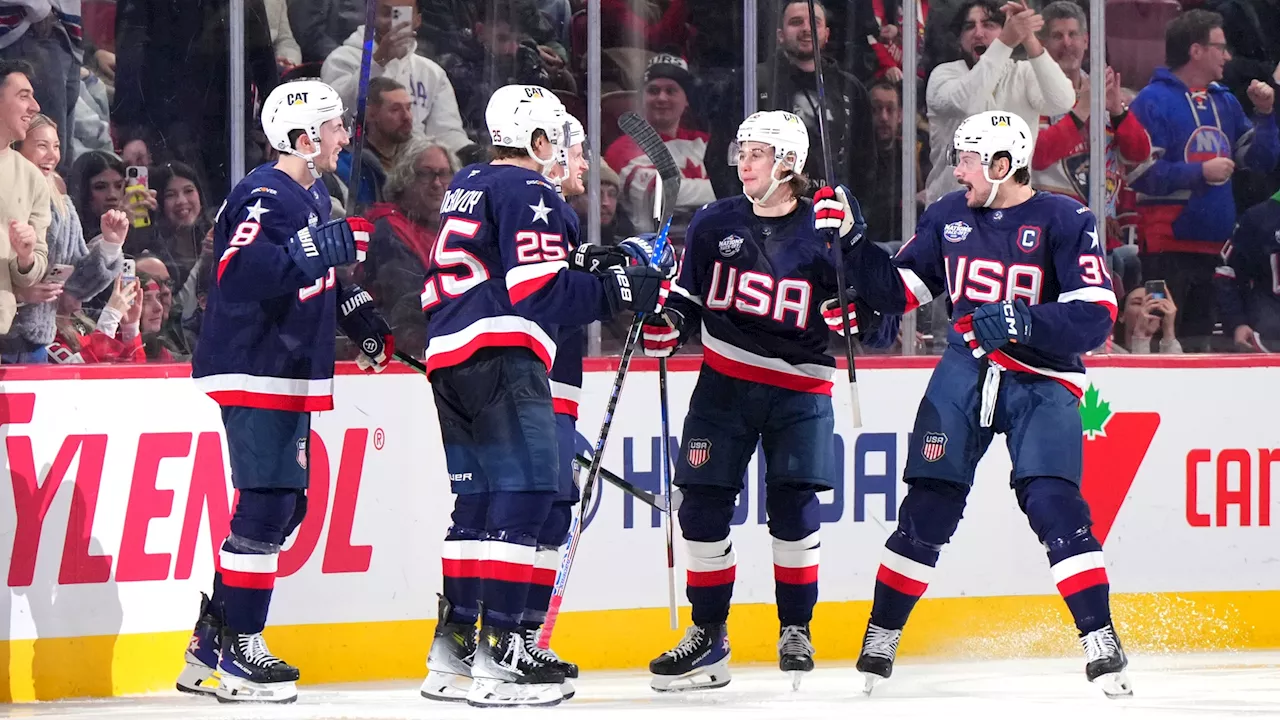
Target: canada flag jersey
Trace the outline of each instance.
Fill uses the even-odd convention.
[[[539,356],[550,370],[555,360],[557,325],[582,325],[609,317],[605,288],[597,276],[568,269],[568,251],[577,243],[579,228],[576,215],[546,179],[537,172],[511,165],[482,164],[465,167],[454,177],[442,203],[440,229],[421,297],[421,306],[428,319],[426,358],[427,372],[463,363],[483,347],[525,347]]]
[[[802,199],[792,213],[780,218],[758,218],[745,196],[740,195],[711,203],[696,212],[686,232],[686,248],[668,306],[685,317],[684,332],[691,335],[700,321],[705,364],[727,376],[803,392],[831,394],[835,362],[826,352],[829,332],[820,312],[821,303],[836,295],[836,273],[826,243],[816,233],[811,202]]]
[[[1118,307],[1105,259],[1105,238],[1099,236],[1096,220],[1088,208],[1065,196],[1039,192],[1025,202],[1007,209],[968,208],[963,190],[946,195],[927,209],[918,222],[916,233],[892,259],[873,243],[859,242],[852,248],[853,284],[862,298],[872,307],[883,312],[907,312],[942,296],[954,320],[970,314],[981,304],[1022,299],[1031,309],[1032,322],[1029,343],[1008,344],[988,357],[1006,369],[1039,374],[1057,379],[1079,397],[1087,387],[1080,355],[1100,346],[1112,328]],[[968,352],[965,342],[953,326],[949,334],[949,343]]]

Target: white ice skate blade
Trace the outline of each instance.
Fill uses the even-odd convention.
[[[559,686],[563,700],[569,700],[576,694],[576,690],[571,681],[567,679]]]
[[[228,674],[221,674],[216,696],[219,702],[228,703],[291,703],[297,700],[297,688],[295,682],[265,683],[256,683]]]
[[[493,678],[473,678],[471,688],[466,697],[466,703],[475,707],[540,706],[555,706],[564,699],[560,684],[543,683],[537,684],[522,684],[507,682]]]
[[[1126,674],[1123,670],[1117,673],[1108,673],[1095,678],[1092,682],[1101,688],[1107,697],[1113,699],[1133,697],[1133,688]]]
[[[672,676],[652,675],[650,684],[652,689],[658,692],[685,692],[714,689],[723,687],[729,684],[731,677],[728,667],[729,658],[727,657],[721,661],[712,665],[698,668],[679,676]]]
[[[864,687],[863,691],[865,695],[871,695],[874,688],[878,683],[886,679],[873,673],[864,672],[862,673],[864,680]]]
[[[801,683],[804,677],[807,673],[807,671],[794,670],[789,671],[793,691],[799,691]]]
[[[214,695],[219,685],[216,670],[200,662],[188,659],[184,668],[176,682],[176,689],[182,692],[199,695]]]
[[[432,700],[451,702],[465,702],[469,691],[472,686],[472,680],[469,676],[430,670],[420,688],[420,693],[422,697]]]

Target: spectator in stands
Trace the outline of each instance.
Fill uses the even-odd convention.
[[[48,181],[38,168],[10,146],[25,139],[30,126],[40,109],[29,79],[30,65],[24,61],[0,60],[0,189],[0,229],[7,237],[7,241],[0,243],[0,260],[4,261],[5,270],[0,272],[0,334],[8,332],[16,312],[15,289],[33,286],[43,279],[48,268],[48,252],[46,233],[51,221],[51,201]]]
[[[102,363],[143,363],[147,360],[140,329],[140,319],[144,310],[140,280],[125,283],[120,276],[114,282],[112,295],[96,320],[90,318],[83,312],[80,302],[69,294],[63,294],[58,300],[57,337],[47,350],[50,361],[58,364]]]
[[[157,192],[152,189],[144,195],[133,195],[126,203],[125,184],[125,166],[120,159],[110,153],[95,151],[82,156],[74,163],[69,184],[69,193],[80,215],[84,236],[91,238],[100,234],[99,218],[109,210],[123,210],[130,216],[136,230],[145,218],[149,222],[150,213],[158,207]]]
[[[366,5],[365,0],[288,0],[288,19],[295,38],[300,48],[303,63],[322,62],[358,27],[363,25]]]
[[[375,225],[366,261],[361,265],[364,272],[363,284],[393,329],[397,347],[420,356],[425,349],[425,325],[422,315],[420,296],[440,224],[439,210],[446,190],[453,176],[460,168],[458,162],[437,139],[416,138],[392,167],[387,180],[386,191],[389,202],[374,205],[365,215]]]
[[[143,346],[148,360],[173,361],[187,361],[191,355],[180,322],[181,312],[174,313],[174,285],[168,267],[159,257],[145,253],[136,259],[137,274],[140,285],[142,312],[139,318]]]
[[[27,61],[31,70],[26,73],[34,89],[36,101],[59,128],[60,142],[64,147],[72,147],[75,108],[80,94],[80,71],[83,60],[83,30],[81,24],[80,0],[0,0],[0,60]],[[71,162],[68,158],[59,169],[63,173],[68,171]]]
[[[1280,31],[1280,0],[1209,0],[1201,8],[1219,13],[1223,18],[1223,29],[1231,57],[1224,66],[1222,84],[1232,91],[1247,115],[1252,115],[1255,109],[1247,91],[1254,79],[1267,84],[1280,93]],[[1249,208],[1267,199],[1280,185],[1280,166],[1269,174],[1248,171],[1235,174],[1232,179],[1233,196],[1237,208]]]
[[[885,79],[874,83],[869,90],[876,152],[874,169],[871,174],[875,181],[862,199],[862,205],[869,228],[869,236],[874,242],[901,242],[902,204],[902,132],[903,110],[901,104],[901,85]],[[919,160],[927,156],[927,133],[918,130],[916,140],[917,167],[916,180],[916,192],[924,188],[924,176],[920,171]]]
[[[821,150],[814,56],[814,39],[811,35],[807,4],[804,0],[788,0],[782,3],[776,32],[778,47],[775,57],[758,66],[759,110],[786,110],[801,117],[809,131],[811,152],[805,167],[807,175],[824,184],[828,176]],[[823,68],[828,118],[826,124],[836,183],[847,185],[859,198],[869,191],[875,179],[867,170],[875,164],[875,151],[871,126],[871,111],[866,89],[858,79],[841,68],[834,57],[825,55]],[[815,6],[819,49],[827,46],[830,34],[826,21],[826,9],[820,1]]]
[[[339,198],[348,212],[355,212],[354,207],[364,208],[383,200],[383,189],[387,174],[405,149],[414,132],[413,100],[405,87],[387,76],[372,78],[369,84],[365,123],[366,139],[361,169],[362,176],[353,206],[349,190],[353,158],[350,147],[339,153],[337,175],[343,184]]]
[[[114,148],[110,130],[110,111],[109,88],[102,78],[86,66],[80,69],[79,95],[73,111],[74,123],[69,158],[63,165],[68,171],[76,158],[85,153],[93,150],[112,151]]]
[[[1043,24],[1042,16],[1023,5],[1011,2],[1001,7],[996,0],[966,0],[953,22],[953,30],[960,39],[962,58],[936,67],[929,78],[926,94],[929,122],[932,166],[926,188],[926,202],[931,203],[959,187],[946,161],[955,130],[965,118],[977,113],[993,110],[1011,111],[1022,117],[1035,135],[1041,115],[1057,115],[1068,112],[1076,102],[1076,95],[1070,81],[1045,50],[1036,34]],[[1029,59],[1015,62],[1011,57],[1019,44],[1024,48]]]
[[[139,256],[148,252],[159,258],[169,267],[168,274],[173,276],[177,285],[181,286],[201,255],[205,237],[212,224],[200,179],[191,167],[175,161],[162,167],[151,176],[151,183],[157,194],[157,208],[154,214],[154,224],[150,231],[137,233],[126,245],[125,250],[130,255]]]
[[[684,59],[672,55],[660,54],[653,57],[646,68],[644,79],[643,111],[645,118],[664,140],[683,176],[681,182],[675,210],[689,214],[715,198],[705,165],[708,134],[681,124],[689,105],[688,96],[693,87],[693,78]],[[656,230],[653,215],[654,195],[657,173],[651,161],[629,136],[623,135],[613,142],[605,153],[605,162],[617,171],[622,181],[622,194],[630,211],[632,224],[641,231]]]
[[[1154,297],[1142,286],[1138,286],[1127,293],[1113,331],[1113,343],[1109,350],[1116,353],[1147,354],[1173,354],[1182,353],[1183,349],[1175,334],[1176,317],[1178,308],[1171,297]]]
[[[1280,191],[1270,198],[1243,213],[1232,238],[1223,248],[1223,265],[1217,269],[1215,280],[1223,330],[1232,337],[1234,349],[1238,351],[1280,352],[1280,231]]]
[[[439,60],[454,88],[464,123],[473,140],[483,145],[489,145],[484,114],[489,98],[498,87],[510,84],[538,85],[553,90],[575,91],[575,82],[565,66],[548,67],[546,56],[550,50],[529,36],[526,25],[532,19],[542,20],[529,0],[486,0],[481,2],[472,35],[454,51],[443,54]]]
[[[75,206],[53,183],[61,154],[57,129],[51,118],[37,114],[26,136],[15,148],[38,169],[50,184],[51,220],[47,233],[49,267],[64,265],[73,267],[71,275],[56,282],[45,280],[26,288],[15,288],[15,294],[22,303],[8,333],[0,338],[0,363],[42,363],[47,361],[46,348],[55,338],[55,302],[65,292],[81,300],[93,297],[106,288],[120,272],[123,260],[122,246],[129,228],[129,217],[118,210],[109,211],[100,219],[103,234],[86,244]]]
[[[1040,129],[1032,160],[1032,182],[1035,188],[1069,196],[1084,204],[1089,204],[1089,138],[1088,123],[1091,109],[1090,76],[1081,68],[1089,46],[1087,20],[1081,7],[1071,0],[1057,0],[1043,9],[1045,24],[1039,34],[1047,52],[1060,67],[1076,89],[1077,101],[1072,111],[1060,116],[1041,116]],[[1123,99],[1120,76],[1107,66],[1105,72],[1108,137],[1106,175],[1106,218],[1109,247],[1120,243],[1117,221],[1117,198],[1127,174],[1147,160],[1151,153],[1150,138],[1135,113],[1130,113]]]
[[[606,163],[599,164],[600,178],[600,212],[601,244],[614,245],[636,235],[636,231],[627,213],[619,207],[621,182],[617,173]],[[577,214],[580,224],[585,227],[589,216],[588,193],[583,193],[569,198],[569,203]]]
[[[873,17],[878,29],[878,34],[867,36],[867,41],[876,57],[875,79],[885,79],[894,84],[900,84],[903,78],[902,69],[903,45],[902,20],[902,0],[872,0]],[[926,76],[923,59],[925,27],[930,5],[929,0],[906,0],[915,2],[917,7],[916,20],[917,27],[915,34],[918,52],[918,76],[922,81]]]
[[[438,138],[453,152],[471,143],[464,129],[453,84],[439,64],[417,53],[415,33],[422,20],[414,8],[412,21],[393,27],[393,5],[391,0],[373,0],[378,2],[374,35],[375,40],[370,77],[393,80],[406,90],[412,104],[412,124],[423,134]],[[347,38],[343,46],[336,49],[325,59],[321,78],[338,91],[349,109],[356,105],[364,28],[362,23]]]
[[[1189,351],[1206,351],[1216,318],[1212,281],[1220,249],[1229,238],[1237,218],[1230,184],[1238,161],[1264,174],[1274,168],[1280,153],[1280,137],[1273,112],[1274,88],[1254,80],[1247,91],[1256,109],[1252,123],[1229,90],[1218,83],[1229,58],[1220,15],[1193,9],[1172,20],[1166,30],[1166,66],[1156,69],[1151,83],[1139,93],[1131,108],[1151,134],[1153,158],[1130,177],[1139,195],[1139,213],[1146,244],[1143,257],[1144,278],[1164,280],[1187,312],[1180,314],[1177,333]]]
[[[277,64],[282,74],[293,67],[302,63],[302,57],[301,49],[294,35],[290,23],[287,4],[286,0],[264,0],[272,43],[275,50]]]
[[[218,198],[230,190],[230,153],[228,128],[230,60],[227,48],[230,4],[224,0],[119,0],[116,13],[117,81],[111,112],[113,124],[127,135],[153,138],[152,150],[160,162],[177,160],[193,166]],[[248,92],[264,98],[278,82],[278,72],[263,0],[244,0],[245,38],[244,57]],[[246,166],[255,167],[262,158],[262,147],[246,140]],[[254,127],[254,102],[244,102],[245,127]]]
[[[150,167],[153,163],[152,156],[147,143],[143,138],[132,138],[125,142],[121,147],[120,158],[125,166],[135,166]]]

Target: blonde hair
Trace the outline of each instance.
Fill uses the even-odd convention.
[[[47,178],[53,203],[59,211],[66,213],[66,196],[54,181],[52,175]],[[28,134],[42,127],[52,127],[56,136],[58,129],[58,125],[53,119],[42,113],[37,113],[33,118],[27,130]],[[24,141],[16,141],[13,145],[14,149],[20,152]]]

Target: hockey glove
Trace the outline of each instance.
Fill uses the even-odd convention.
[[[642,325],[642,340],[644,355],[661,358],[673,355],[679,346],[684,324],[684,316],[679,312],[671,308],[661,313],[646,316]]]
[[[838,298],[832,298],[820,304],[820,311],[827,326],[832,331],[844,337],[846,329],[843,320]],[[859,331],[855,302],[850,301],[847,307],[849,323],[855,336]]]
[[[657,233],[647,233],[632,237],[622,242],[619,246],[632,260],[633,264],[642,265],[649,265],[652,259],[654,245],[657,239]],[[662,256],[656,263],[659,270],[663,271],[668,279],[674,278],[676,273],[675,252],[670,242],[665,244]]]
[[[618,246],[605,246],[588,243],[583,243],[575,248],[569,257],[570,269],[600,274],[606,273],[609,268],[628,265],[629,255]]]
[[[638,313],[651,313],[661,311],[669,293],[670,281],[662,271],[646,266],[614,267],[608,277],[603,277],[611,315],[625,309]]]
[[[343,288],[339,298],[339,324],[345,335],[359,345],[361,353],[356,359],[358,366],[365,372],[381,372],[387,367],[394,353],[394,337],[391,329],[376,307],[369,293],[357,285],[350,285]]]
[[[844,249],[852,248],[866,233],[867,227],[858,202],[843,185],[834,187],[824,186],[815,192],[813,204],[816,229],[820,231],[829,229],[837,231]]]
[[[309,227],[301,229],[289,239],[288,250],[291,258],[307,277],[316,280],[326,275],[330,268],[363,261],[366,254],[373,225],[363,218],[353,217],[333,220],[313,228]]]
[[[969,344],[977,358],[1000,348],[1009,343],[1026,343],[1030,338],[1032,327],[1032,319],[1030,310],[1023,299],[983,304],[976,308],[972,315],[963,316],[955,325],[956,329]]]

